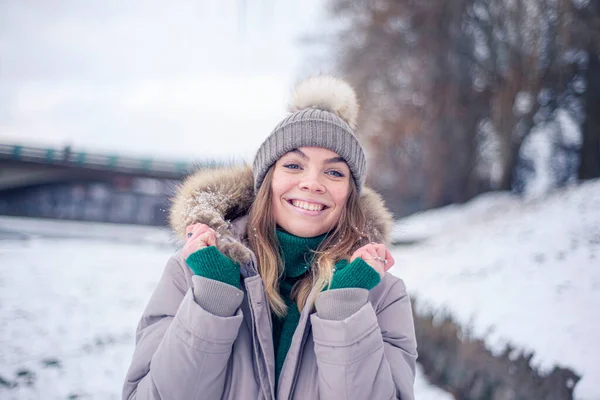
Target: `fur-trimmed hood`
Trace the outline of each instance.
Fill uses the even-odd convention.
[[[215,169],[208,169],[200,170],[185,179],[178,189],[173,199],[169,215],[170,226],[178,238],[185,241],[185,230],[188,225],[196,223],[203,223],[214,229],[217,233],[217,247],[226,255],[243,266],[255,258],[247,246],[246,237],[246,218],[254,198],[253,175],[250,166],[239,166]],[[373,242],[388,244],[393,219],[380,196],[375,192],[367,187],[363,187],[360,196],[360,202],[366,216],[366,227],[365,232]]]

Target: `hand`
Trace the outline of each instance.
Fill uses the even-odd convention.
[[[350,262],[354,261],[358,256],[362,259],[379,273],[381,278],[383,279],[385,272],[391,268],[394,265],[395,261],[388,249],[383,244],[371,243],[357,249],[351,257]]]
[[[216,232],[207,225],[199,223],[190,225],[186,229],[186,242],[183,248],[183,257],[186,259],[195,252],[203,248],[216,245]]]

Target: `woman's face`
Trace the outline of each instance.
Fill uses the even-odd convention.
[[[350,189],[350,171],[348,166],[338,154],[330,150],[318,147],[301,147],[286,154],[278,160],[274,166],[273,178],[271,186],[273,211],[278,225],[286,231],[294,235],[302,237],[314,237],[327,232],[338,222],[346,204]]]

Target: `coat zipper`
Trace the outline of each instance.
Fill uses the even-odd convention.
[[[266,358],[266,353],[264,347],[261,343],[258,332],[257,315],[257,310],[254,308],[259,306],[268,307],[264,293],[264,291],[260,291],[262,297],[262,301],[255,301],[253,294],[250,294],[249,303],[249,308],[251,309],[252,327],[252,333],[254,346],[255,358],[256,358],[255,363],[261,382],[261,388],[266,399],[275,399],[274,389],[274,385],[271,384]],[[246,293],[252,293],[247,288]],[[270,318],[270,314],[266,317]]]
[[[289,393],[288,399],[292,399],[294,393],[298,378],[300,366],[305,348],[306,341],[307,341],[310,328],[311,330],[310,314],[313,308],[312,306],[306,313],[308,313],[302,339],[300,343],[300,347],[294,368],[293,378]],[[313,304],[312,298],[317,295],[314,293],[316,288],[314,286],[307,300],[307,304]]]

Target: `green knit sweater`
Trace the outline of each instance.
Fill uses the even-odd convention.
[[[300,313],[296,303],[291,300],[291,291],[294,284],[304,277],[309,270],[313,255],[312,251],[316,250],[327,234],[311,238],[303,238],[292,235],[283,231],[277,230],[281,254],[285,267],[284,273],[279,282],[280,292],[287,306],[287,315],[282,319],[272,313],[273,329],[273,340],[276,363],[276,383],[292,341],[293,335],[299,323]],[[240,288],[240,273],[239,266],[221,253],[214,246],[209,246],[192,254],[185,260],[195,274],[229,284]],[[330,289],[351,288],[363,288],[369,290],[376,286],[380,281],[380,275],[359,257],[350,263],[346,260],[339,261],[336,265]]]

